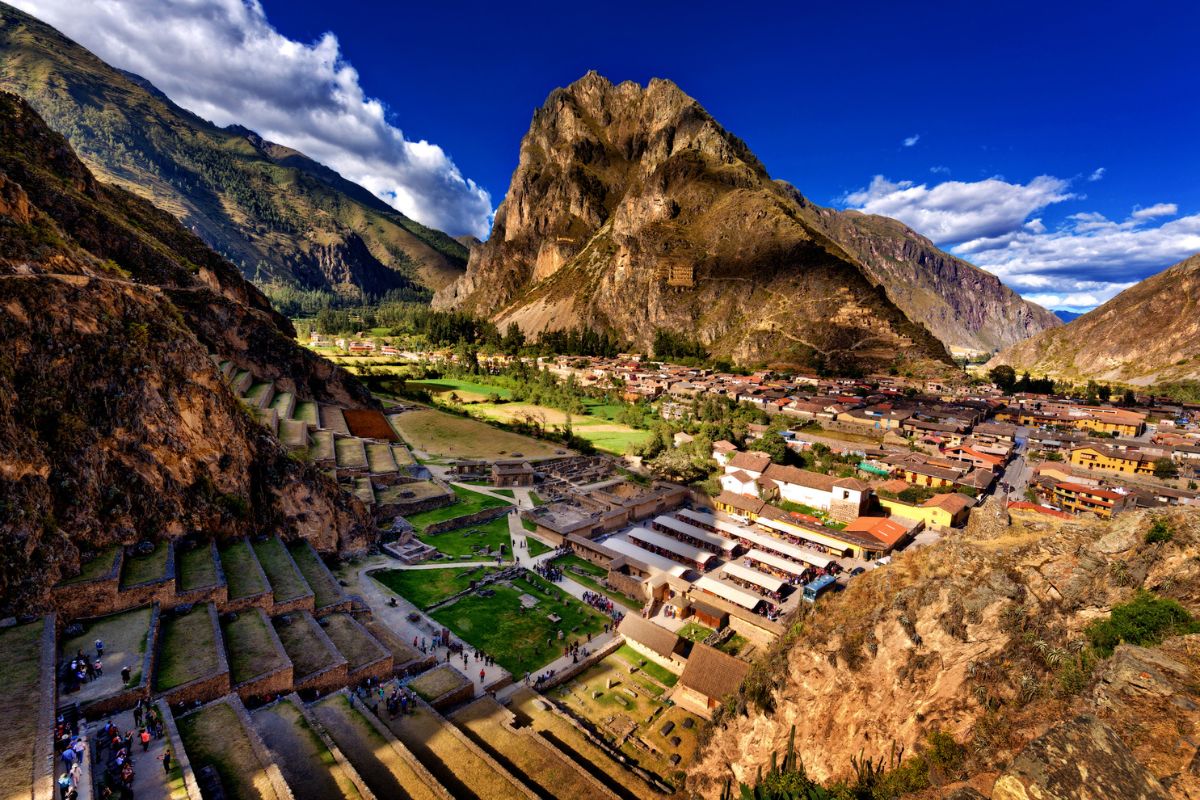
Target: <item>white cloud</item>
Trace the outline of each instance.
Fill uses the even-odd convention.
[[[942,165],[936,165],[931,167],[930,168],[930,172],[936,174],[944,174],[948,175],[952,172],[949,167]]]
[[[1070,181],[1042,175],[1022,185],[995,178],[970,183],[949,181],[931,186],[876,176],[868,187],[843,197],[846,204],[864,211],[894,217],[975,264],[1000,276],[1006,283],[1034,301],[1053,307],[1086,310],[1105,301],[1134,283],[1200,251],[1200,214],[1164,220],[1179,213],[1174,203],[1159,203],[1135,210],[1124,220],[1113,220],[1096,211],[1079,211],[1068,215],[1062,223],[1051,228],[1037,211],[1068,200],[1085,201],[1086,196],[1070,192]]]
[[[1165,216],[1173,216],[1177,214],[1178,208],[1175,203],[1159,203],[1148,207],[1135,209],[1131,215],[1132,219],[1137,220],[1142,220]]]
[[[878,174],[868,187],[847,195],[844,199],[847,204],[865,212],[893,217],[902,221],[939,243],[951,243],[1006,233],[1020,227],[1031,214],[1049,205],[1073,198],[1067,181],[1049,176],[1040,176],[1025,184],[1013,184],[995,177],[977,182],[948,181],[932,186],[906,181],[892,182]]]
[[[914,134],[914,135],[907,137],[903,140],[903,147],[910,147],[915,146],[918,142],[920,138],[920,134]]]
[[[113,65],[142,75],[182,106],[220,125],[236,123],[253,129],[267,139],[295,148],[360,184],[410,217],[451,234],[487,235],[492,208],[488,192],[463,176],[443,149],[430,142],[409,140],[389,121],[383,103],[365,95],[356,71],[342,55],[336,35],[327,32],[310,45],[289,39],[274,29],[257,0],[15,0],[14,4],[52,24]]]
[[[1093,182],[1099,181],[1103,178],[1106,171],[1106,167],[1099,167],[1092,172],[1088,177],[1088,181]]]

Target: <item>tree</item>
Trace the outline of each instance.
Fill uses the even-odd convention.
[[[1154,474],[1156,478],[1165,479],[1177,477],[1178,473],[1178,468],[1174,461],[1168,457],[1163,457],[1154,461]]]
[[[502,348],[506,353],[515,354],[525,345],[526,339],[524,334],[519,325],[515,322],[510,322],[506,330],[505,336],[502,341]]]
[[[1113,391],[1111,386],[1106,384],[1100,386],[1098,390],[1098,394],[1101,401],[1106,402],[1110,400]]]
[[[1127,389],[1123,392],[1121,403],[1126,406],[1134,406],[1137,402],[1136,395],[1132,389]]]
[[[753,444],[753,448],[768,455],[774,463],[782,465],[786,463],[788,456],[788,450],[786,442],[777,432],[769,431],[763,437]]]
[[[1014,368],[1008,365],[1002,364],[992,368],[989,372],[989,378],[994,385],[1002,391],[1006,393],[1010,393],[1017,382],[1017,377]]]

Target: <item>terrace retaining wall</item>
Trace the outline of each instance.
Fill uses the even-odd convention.
[[[349,666],[348,662],[325,632],[321,625],[315,621],[311,615],[305,614],[303,618],[305,623],[331,654],[337,658],[333,664],[297,682],[293,673],[294,690],[323,694],[346,686],[349,682]]]
[[[115,611],[124,554],[123,547],[117,547],[113,558],[113,562],[106,573],[92,580],[57,585],[51,589],[51,602],[60,620],[68,620],[80,617],[104,616]]]
[[[308,548],[319,570],[333,587],[337,587],[341,598],[333,603],[319,607],[315,607],[315,589],[314,593],[314,616],[324,616],[331,613],[342,612],[348,612],[352,604],[351,598],[341,591],[341,587],[336,578],[312,545],[308,540],[301,540],[304,547]],[[293,557],[293,562],[298,568],[298,564]],[[302,571],[299,573],[308,580]]]
[[[190,705],[198,701],[207,702],[229,694],[231,689],[231,677],[218,617],[215,607],[211,603],[207,607],[214,634],[214,643],[218,658],[217,670],[210,674],[158,693],[161,698],[170,705]]]
[[[410,502],[399,502],[377,505],[376,510],[379,515],[386,517],[411,515],[451,505],[456,496],[450,493],[414,500]]]
[[[184,784],[183,788],[189,800],[202,800],[202,796],[186,751],[182,744],[173,715],[168,704],[161,700],[155,701],[163,722],[173,759],[179,767]]]
[[[269,612],[271,616],[299,611],[307,611],[311,613],[315,611],[315,594],[285,544],[280,541],[280,546],[286,557],[288,563],[309,589],[307,593],[281,603],[275,602],[272,595],[273,603]]]
[[[228,604],[228,590],[226,581],[215,540],[210,540],[208,545],[215,568],[217,581],[213,584],[184,591],[179,588],[178,574],[176,580],[176,592],[174,606],[185,605],[193,605],[199,603],[214,603],[219,608],[225,608]]]
[[[245,702],[268,695],[277,695],[292,691],[293,685],[293,666],[271,621],[261,609],[257,609],[261,621],[266,629],[278,656],[285,662],[283,666],[269,672],[258,675],[233,686],[233,691]]]
[[[245,611],[257,607],[271,614],[274,601],[270,582],[258,559],[253,547],[247,538],[243,538],[242,543],[248,548],[252,558],[252,562],[265,588],[263,592],[234,599],[227,598],[226,603],[220,610],[224,613]],[[223,566],[218,557],[218,564],[224,576]]]
[[[43,628],[39,642],[40,652],[40,672],[42,679],[40,684],[38,709],[33,747],[32,800],[55,800],[55,774],[56,761],[53,735],[56,713],[57,685],[57,623],[55,614],[51,613],[43,617]]]
[[[572,679],[617,650],[624,642],[623,637],[617,636],[581,661],[553,675],[550,679],[539,684],[539,690],[544,691],[560,685]]]
[[[153,675],[157,664],[158,638],[161,623],[160,612],[160,605],[156,603],[152,606],[150,623],[147,631],[146,648],[143,656],[140,680],[137,686],[128,688],[114,695],[101,698],[82,704],[81,712],[90,721],[134,707],[139,700],[147,700],[151,697]]]
[[[477,512],[431,524],[425,528],[424,533],[432,535],[462,528],[494,520],[511,512],[515,506],[506,505],[481,510]]]
[[[128,609],[156,603],[163,608],[172,608],[176,603],[175,580],[175,555],[173,542],[166,541],[167,553],[163,577],[128,586],[121,586],[116,599],[120,610]]]

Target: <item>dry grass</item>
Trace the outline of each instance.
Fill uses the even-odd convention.
[[[266,774],[266,766],[256,756],[247,733],[234,710],[226,703],[217,703],[177,719],[178,729],[193,770],[198,770],[211,763],[220,777],[224,789],[231,800],[282,800],[275,792]]]
[[[197,605],[185,616],[167,616],[162,623],[155,687],[161,692],[215,673],[219,666],[217,644],[207,605]]]
[[[432,701],[451,691],[455,690],[470,684],[470,680],[448,664],[444,664],[427,671],[411,681],[408,686],[425,700]]]
[[[289,785],[299,797],[317,800],[360,800],[361,795],[335,760],[332,753],[294,705],[289,701],[285,700],[255,712],[252,716],[252,721],[271,753]]]
[[[422,409],[391,416],[392,422],[410,445],[434,457],[495,459],[519,453],[526,457],[551,457],[560,447],[552,443],[546,443],[495,428],[482,422],[429,409]]]
[[[371,637],[354,624],[353,620],[345,614],[337,613],[322,618],[320,622],[326,633],[341,653],[347,660],[352,671],[386,656],[384,649]]]
[[[235,685],[286,666],[287,660],[280,655],[270,634],[270,624],[254,608],[237,615],[236,619],[222,622],[222,633],[225,643],[232,681]]]
[[[305,612],[295,612],[273,618],[272,622],[288,656],[292,662],[294,679],[297,682],[333,665],[337,660],[337,656],[317,635],[313,628],[313,623]]]
[[[40,621],[0,630],[0,652],[6,654],[0,662],[0,679],[4,688],[0,695],[0,725],[6,734],[0,738],[0,787],[6,787],[5,792],[15,788],[31,786],[34,762],[34,745],[36,738],[50,733],[37,730],[41,679],[40,663],[41,649],[39,644],[44,624]]]

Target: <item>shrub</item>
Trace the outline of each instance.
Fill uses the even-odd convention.
[[[1172,540],[1174,533],[1169,523],[1161,517],[1154,520],[1152,525],[1145,535],[1144,540],[1146,544],[1166,543]]]
[[[1149,592],[1141,591],[1130,602],[1113,607],[1108,620],[1097,620],[1088,626],[1086,633],[1091,644],[1100,655],[1109,657],[1118,644],[1123,642],[1135,645],[1157,644],[1167,637],[1173,635],[1200,632],[1200,626],[1188,611],[1176,601],[1157,597]]]

